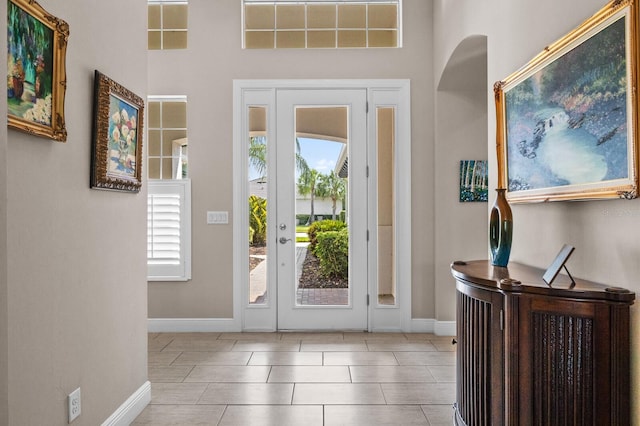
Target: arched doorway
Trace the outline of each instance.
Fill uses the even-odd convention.
[[[486,258],[487,254],[488,210],[486,202],[460,202],[459,193],[460,160],[487,160],[487,111],[492,97],[488,96],[490,89],[487,80],[487,36],[477,35],[464,39],[452,53],[439,80],[436,93],[435,166],[436,207],[435,216],[436,221],[435,248],[436,320],[446,322],[455,320],[455,286],[451,285],[449,266],[452,261]],[[442,317],[442,312],[448,312],[449,317]]]

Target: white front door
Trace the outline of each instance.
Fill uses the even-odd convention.
[[[366,109],[367,93],[365,89],[334,90],[278,90],[276,96],[276,110],[275,179],[270,178],[270,184],[276,184],[275,205],[269,200],[271,214],[276,213],[275,229],[267,233],[270,246],[275,248],[275,256],[269,256],[270,266],[277,274],[277,328],[283,330],[367,330],[367,118]],[[341,219],[346,225],[346,231],[333,235],[332,244],[329,254],[314,256],[306,242],[296,242],[296,226],[301,220],[305,223],[313,207],[314,219]],[[331,125],[322,124],[323,129],[332,128],[335,135],[314,135],[314,127],[321,125],[321,120],[331,120]],[[339,182],[345,187],[343,191],[330,190]],[[329,242],[317,244],[316,253]],[[342,167],[342,177],[335,172]]]
[[[234,84],[234,278],[233,317],[229,330],[264,331],[345,329],[377,331],[408,331],[412,330],[411,309],[411,170],[410,88],[407,80],[292,80],[236,80]],[[336,213],[348,226],[347,281],[332,280],[329,284],[302,274],[309,269],[304,261],[311,258],[305,244],[296,242],[296,224],[307,220],[310,214],[310,194],[296,194],[301,171],[299,158],[307,159],[309,168],[325,174],[338,169],[347,177],[346,195],[337,200]],[[325,197],[315,197],[314,214],[324,219],[333,217],[332,202]],[[324,139],[323,146],[328,147],[327,153],[317,151],[318,139]],[[303,288],[313,282],[318,288]]]

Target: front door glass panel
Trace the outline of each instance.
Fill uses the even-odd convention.
[[[395,138],[395,109],[391,107],[377,107],[376,111],[377,159],[377,212],[378,284],[378,305],[396,305],[395,256],[394,250],[395,244],[395,234],[394,229],[395,215],[394,178],[395,172],[394,168],[395,160],[394,152]]]
[[[249,206],[249,304],[256,305],[266,304],[268,295],[267,288],[268,269],[267,255],[268,249],[267,228],[268,168],[266,116],[267,111],[266,107],[249,107],[249,162],[248,166]]]
[[[343,106],[326,107],[296,107],[295,115],[296,137],[294,142],[295,168],[295,217],[296,221],[295,276],[297,281],[295,298],[297,306],[349,305],[349,236],[347,196],[348,184],[348,108]]]

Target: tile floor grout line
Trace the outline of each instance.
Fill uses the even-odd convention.
[[[159,352],[163,352],[167,347],[168,346],[172,343],[174,339],[171,339],[167,344],[162,347]]]
[[[192,367],[186,375],[185,375],[180,383],[187,383],[189,382],[185,382],[186,378],[192,373],[196,366],[197,365],[193,365]]]
[[[398,358],[397,357],[396,352],[394,351],[392,351],[392,353],[395,359],[398,366],[401,366],[401,364]]]
[[[267,375],[266,382],[264,383],[269,383],[270,376],[272,372],[273,368],[273,365],[269,365],[269,373]]]
[[[222,414],[219,419],[217,423],[216,422],[216,426],[219,426],[221,423],[226,413],[229,406],[228,404],[225,404],[225,407]]]
[[[380,389],[382,395],[385,402],[385,405],[391,405],[388,402],[388,401],[381,383],[378,383],[378,385]]]
[[[205,387],[203,392],[202,393],[193,405],[199,405],[200,402],[212,383],[210,382],[208,382],[206,387]]]

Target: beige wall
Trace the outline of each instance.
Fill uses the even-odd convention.
[[[241,9],[238,0],[190,0],[189,5],[189,49],[182,51],[149,51],[149,93],[156,95],[186,94],[188,98],[189,148],[193,203],[193,279],[186,283],[149,283],[149,315],[153,318],[219,318],[232,316],[232,213],[229,225],[206,226],[206,210],[226,210],[232,212],[232,80],[237,79],[324,79],[411,78],[412,99],[413,213],[413,318],[434,318],[433,290],[433,102],[431,2],[422,0],[404,0],[404,49],[288,50],[242,50],[240,41]]]
[[[577,276],[628,288],[640,295],[640,285],[637,279],[640,272],[640,229],[637,224],[640,213],[640,201],[607,200],[584,202],[561,202],[531,205],[513,205],[514,239],[511,259],[541,267],[547,267],[563,243],[575,245],[576,250],[569,262],[569,269]],[[486,34],[488,38],[488,76],[487,87],[491,88],[494,81],[504,78],[522,66],[547,45],[567,33],[597,11],[604,3],[598,0],[578,2],[543,0],[520,2],[507,2],[495,0],[463,0],[454,6],[445,0],[435,0],[434,15],[440,19],[436,27],[436,44],[438,48],[434,61],[437,70],[442,69],[456,46],[467,37],[476,34]],[[632,393],[631,397],[633,424],[640,425],[640,310],[637,304],[632,309]],[[495,115],[493,97],[488,96],[488,149],[492,187],[496,184],[495,135]],[[475,15],[481,19],[469,19]]]
[[[89,190],[89,177],[94,69],[98,69],[141,96],[146,96],[146,34],[140,23],[146,21],[147,2],[142,0],[82,1],[48,0],[46,4],[47,11],[67,21],[71,32],[67,54],[67,93],[65,111],[69,139],[65,145],[11,130],[0,138],[0,170],[8,175],[6,186],[4,175],[0,176],[0,200],[7,187],[8,199],[0,204],[0,274],[4,275],[4,261],[7,265],[6,280],[0,276],[0,324],[8,329],[8,338],[0,330],[0,383],[8,385],[8,398],[0,391],[0,416],[8,399],[8,423],[0,417],[0,424],[21,425],[67,425],[67,395],[79,386],[82,390],[82,414],[73,425],[100,425],[147,380],[146,361],[146,193],[134,194]],[[4,247],[4,223],[8,223],[6,253]],[[0,101],[0,114],[6,114],[6,100]],[[8,376],[5,380],[5,351],[8,351]],[[2,3],[0,16],[6,16],[6,2]],[[4,151],[7,138],[6,167]],[[7,206],[7,221],[3,215]]]
[[[460,203],[459,198],[459,182],[460,160],[487,160],[486,141],[487,126],[486,91],[466,91],[438,90],[436,97],[436,162],[435,169],[436,191],[435,283],[436,317],[439,321],[455,321],[455,287],[450,270],[451,263],[456,260],[486,259],[488,254],[487,242],[488,228],[487,203],[477,202]],[[486,77],[486,65],[484,70],[470,67],[468,71],[480,73]]]
[[[0,128],[0,425],[8,424],[8,342],[7,338],[8,324],[7,271],[6,267],[7,253],[7,208],[7,159],[6,155],[7,145],[7,128],[3,124]],[[0,117],[6,117],[7,109],[6,101],[0,101]],[[0,2],[0,16],[7,16],[7,2]],[[0,31],[0,46],[7,46],[6,31]],[[0,55],[0,69],[5,70],[7,66],[7,59],[5,55]],[[5,93],[6,85],[6,79],[0,79],[0,93]]]

